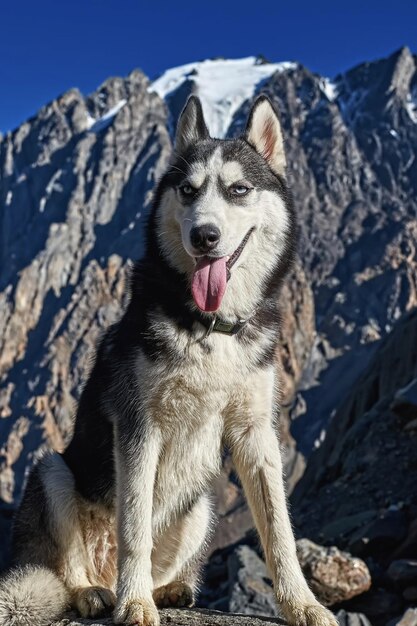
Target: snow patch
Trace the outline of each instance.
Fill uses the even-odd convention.
[[[88,115],[87,126],[88,130],[95,133],[99,132],[110,125],[117,114],[125,105],[128,101],[126,99],[122,99],[113,107],[106,113],[102,116],[96,120],[90,115]]]
[[[365,88],[359,88],[358,89],[348,92],[338,99],[339,106],[345,122],[349,126],[353,126],[361,112],[361,107],[362,101],[366,96],[368,92]]]
[[[163,100],[173,92],[188,79],[194,82],[196,88],[194,92],[201,99],[207,124],[211,135],[218,138],[224,138],[232,122],[234,115],[245,101],[252,98],[259,86],[276,72],[283,72],[298,67],[295,63],[288,62],[276,63],[260,63],[255,56],[241,59],[229,60],[207,60],[200,62],[187,64],[167,70],[164,74],[152,83],[148,90],[156,92]]]
[[[414,123],[417,123],[417,94],[416,92],[408,95],[406,101],[405,107],[410,118]]]
[[[320,82],[320,87],[322,91],[329,101],[333,102],[337,99],[338,95],[338,89],[336,83],[327,78],[323,78]]]

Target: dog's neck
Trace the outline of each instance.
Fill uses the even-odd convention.
[[[213,313],[210,317],[201,315],[198,320],[207,330],[205,337],[210,336],[213,332],[225,335],[232,336],[236,335],[242,331],[252,319],[253,315],[252,315],[246,319],[239,319],[235,322],[229,322],[222,319],[217,313]]]

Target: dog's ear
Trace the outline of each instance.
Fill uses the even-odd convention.
[[[201,102],[199,98],[192,95],[189,98],[180,116],[177,126],[175,144],[176,151],[180,153],[185,151],[190,144],[209,138],[209,132],[205,123]]]
[[[245,133],[245,139],[267,162],[273,171],[281,176],[285,175],[286,160],[282,133],[279,118],[270,101],[266,96],[260,95],[256,100],[250,112]]]

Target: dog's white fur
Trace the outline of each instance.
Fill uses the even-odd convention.
[[[141,391],[140,413],[144,416],[140,440],[127,441],[118,436],[119,421],[114,417],[116,474],[117,524],[112,509],[86,503],[77,496],[70,471],[58,456],[46,457],[41,463],[41,479],[48,498],[48,512],[60,552],[50,593],[56,596],[56,615],[68,601],[86,616],[94,616],[117,599],[113,620],[118,624],[157,626],[159,619],[155,601],[174,590],[176,594],[187,593],[187,583],[191,584],[189,565],[205,543],[211,520],[211,506],[206,494],[220,469],[222,447],[227,444],[243,485],[264,547],[267,564],[272,576],[277,599],[289,623],[298,626],[336,626],[335,617],[318,603],[306,582],[299,565],[284,492],[281,457],[273,416],[279,387],[274,366],[255,368],[260,353],[274,341],[273,333],[259,333],[258,350],[216,332],[205,339],[210,350],[202,351],[199,343],[206,332],[197,321],[192,338],[160,311],[150,322],[154,331],[169,337],[173,348],[187,357],[174,364],[151,360],[139,351],[135,362],[136,379]],[[191,274],[194,264],[189,238],[190,226],[210,221],[218,225],[223,233],[220,254],[231,255],[250,227],[256,227],[238,261],[218,313],[225,319],[246,319],[258,305],[269,269],[283,249],[288,222],[283,200],[271,191],[254,189],[245,205],[233,212],[216,189],[215,181],[219,176],[228,184],[242,179],[240,163],[222,161],[220,150],[215,150],[208,165],[195,164],[189,180],[197,188],[206,182],[206,193],[191,208],[183,206],[177,191],[171,188],[162,196],[157,217],[160,241],[170,263],[180,271]],[[269,104],[263,102],[254,113],[248,139],[280,175],[286,165],[279,123]],[[5,615],[2,626],[33,623],[13,620],[7,614],[13,601],[23,596],[15,591],[17,580],[29,590],[34,586],[32,578],[43,572],[32,570],[10,575],[0,586],[0,615]],[[194,140],[193,116],[180,122],[177,143]],[[194,505],[178,515],[181,505],[194,500]],[[45,610],[40,624],[51,617],[51,611]]]

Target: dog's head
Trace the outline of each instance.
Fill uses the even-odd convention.
[[[258,98],[252,108],[244,135],[238,139],[222,140],[210,138],[199,99],[193,96],[188,101],[178,122],[174,154],[169,169],[160,183],[156,213],[159,246],[171,266],[189,277],[192,296],[198,308],[205,312],[218,311],[228,316],[249,314],[261,295],[263,285],[280,260],[288,253],[288,240],[292,225],[292,215],[288,206],[285,179],[286,163],[280,122],[269,100],[264,95]]]

